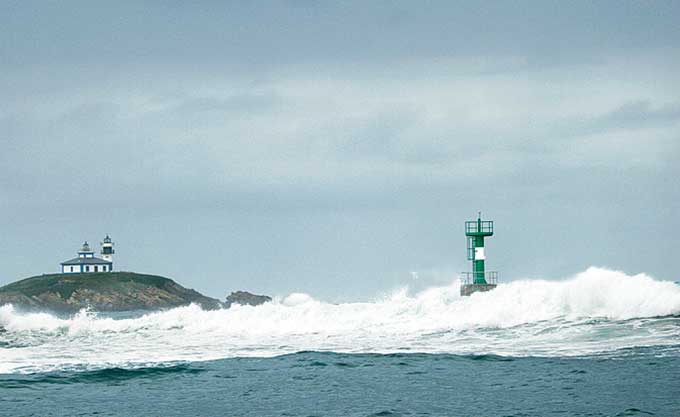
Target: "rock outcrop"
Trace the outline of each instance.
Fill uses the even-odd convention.
[[[258,295],[254,294],[244,291],[235,291],[228,295],[224,304],[225,307],[228,308],[234,304],[246,305],[255,306],[263,304],[272,300],[271,297],[264,295]]]
[[[18,308],[28,310],[44,310],[58,312],[74,312],[84,308],[90,308],[96,311],[122,311],[166,309],[195,303],[206,309],[222,308],[222,304],[219,300],[205,296],[194,290],[183,287],[171,279],[159,276],[124,272],[107,272],[105,273],[54,274],[31,277],[0,287],[0,305],[11,304]]]

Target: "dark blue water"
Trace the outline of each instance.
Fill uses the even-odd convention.
[[[680,359],[675,355],[664,356],[661,350],[639,348],[603,357],[561,358],[515,358],[495,356],[468,356],[421,354],[345,354],[306,352],[272,358],[238,358],[130,370],[117,368],[94,371],[0,375],[0,416],[86,415],[115,416],[209,416],[222,415],[245,416],[394,416],[405,415],[436,416],[680,416]]]

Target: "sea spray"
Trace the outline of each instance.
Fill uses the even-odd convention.
[[[680,287],[670,282],[658,281],[643,274],[633,276],[601,268],[590,269],[564,281],[524,280],[502,284],[494,291],[460,298],[457,281],[445,287],[433,287],[412,295],[404,288],[372,302],[332,304],[317,300],[306,294],[294,293],[257,307],[236,305],[226,310],[206,311],[194,305],[127,318],[116,318],[84,310],[69,318],[61,318],[45,313],[22,313],[7,305],[0,307],[0,326],[6,330],[0,334],[0,372],[29,372],[77,367],[96,369],[109,366],[132,367],[154,364],[236,357],[266,357],[306,350],[363,353],[413,352],[466,354],[471,353],[523,356],[552,356],[600,354],[628,347],[677,345],[680,337]]]

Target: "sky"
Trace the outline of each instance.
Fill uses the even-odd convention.
[[[478,216],[495,221],[495,235],[487,240],[487,269],[499,271],[501,282],[522,279],[564,279],[593,265],[670,280],[680,280],[678,251],[680,219],[680,2],[595,1],[569,2],[340,1],[194,2],[173,1],[61,2],[1,1],[0,7],[0,285],[37,274],[57,272],[61,261],[74,257],[84,239],[97,246],[107,233],[116,244],[114,269],[163,275],[219,299],[235,289],[280,296],[299,291],[330,301],[374,299],[405,285],[414,290],[450,283],[468,268],[463,223]]]

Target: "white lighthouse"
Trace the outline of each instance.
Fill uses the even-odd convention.
[[[112,242],[108,236],[102,244],[102,254],[104,259],[98,258],[94,256],[95,252],[91,250],[89,245],[86,240],[78,253],[78,257],[65,261],[61,263],[61,273],[79,273],[102,272],[111,272],[113,267],[111,255],[113,254]],[[106,252],[108,254],[108,258],[104,257]],[[108,242],[108,246],[103,246],[107,244]]]
[[[102,243],[101,244],[101,258],[107,261],[112,263],[113,259],[113,255],[115,252],[113,245],[114,245],[111,239],[108,234],[107,234]]]

